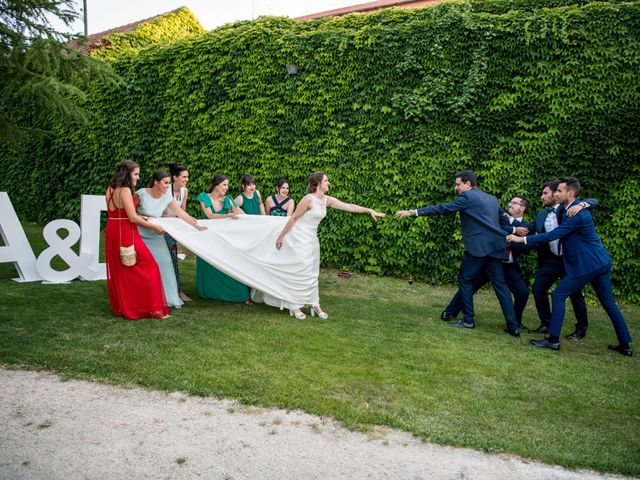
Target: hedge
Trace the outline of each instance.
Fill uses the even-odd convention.
[[[141,24],[130,31],[112,33],[107,35],[96,45],[92,47],[91,56],[105,60],[112,60],[126,54],[134,54],[141,49],[152,45],[169,44],[181,39],[205,33],[204,29],[198,20],[188,8],[183,7],[170,12],[166,13]]]
[[[20,214],[35,221],[77,215],[80,193],[102,193],[115,163],[127,157],[142,163],[144,175],[175,160],[190,168],[191,214],[199,214],[195,198],[215,173],[226,173],[235,187],[243,173],[256,174],[263,196],[270,193],[276,177],[289,177],[294,198],[303,196],[307,175],[318,169],[329,174],[333,196],[388,212],[454,199],[454,173],[465,168],[477,171],[481,187],[506,202],[514,195],[523,195],[538,207],[542,182],[563,175],[575,175],[584,183],[584,196],[596,197],[602,204],[594,213],[598,229],[614,261],[613,278],[617,292],[632,301],[640,301],[640,208],[638,204],[640,136],[640,2],[492,1],[449,2],[418,10],[391,10],[301,23],[285,18],[266,18],[233,24],[168,45],[157,45],[112,58],[113,65],[124,79],[120,86],[95,85],[87,105],[95,114],[95,120],[80,130],[57,124],[55,138],[35,140],[18,158],[10,153],[1,156],[0,190],[9,191]],[[453,283],[463,250],[456,216],[398,220],[389,217],[373,225],[367,217],[332,212],[320,227],[323,266],[418,278],[435,283]],[[298,74],[287,74],[289,64],[297,65]]]

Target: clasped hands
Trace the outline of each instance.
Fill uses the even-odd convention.
[[[506,239],[508,243],[524,243],[525,240],[523,236],[519,236],[516,234],[511,234],[506,236]]]

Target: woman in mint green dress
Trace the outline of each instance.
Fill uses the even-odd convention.
[[[256,190],[256,185],[255,178],[251,175],[244,175],[241,179],[241,193],[235,199],[236,204],[242,209],[244,213],[251,215],[265,215],[265,209],[261,197],[260,192]]]
[[[196,220],[181,209],[169,191],[170,185],[170,177],[168,173],[160,170],[155,172],[148,187],[140,189],[136,193],[138,199],[137,212],[144,217],[162,217],[164,210],[169,209],[179,218],[199,230],[206,230],[206,227],[199,226]],[[180,308],[183,302],[179,295],[176,277],[170,253],[163,234],[158,234],[147,228],[138,225],[140,235],[159,266],[164,292],[168,306]]]
[[[196,289],[201,298],[240,303],[251,303],[249,287],[228,276],[197,256],[196,261]],[[216,175],[213,180],[207,192],[201,192],[197,198],[207,219],[219,219],[226,218],[237,219],[237,215],[243,213],[231,196],[226,195],[229,185],[228,179],[223,175]]]

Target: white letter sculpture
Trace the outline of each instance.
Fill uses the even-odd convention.
[[[5,246],[0,247],[0,263],[13,262],[20,276],[15,281],[26,282],[43,280],[48,283],[66,283],[79,276],[84,280],[106,280],[106,265],[99,263],[100,225],[100,212],[106,210],[105,197],[100,195],[82,195],[81,206],[81,219],[82,231],[76,223],[70,220],[55,220],[46,225],[43,231],[43,236],[49,246],[36,259],[9,198],[6,192],[0,192],[0,230]],[[54,256],[59,256],[70,267],[62,271],[54,270],[50,265]],[[71,247],[76,244],[80,240],[80,254],[76,255]],[[63,239],[57,232],[62,229],[69,233]]]
[[[19,277],[13,280],[20,282],[29,282],[42,280],[36,269],[36,260],[26,236],[7,193],[5,192],[0,192],[0,232],[5,246],[0,246],[0,263],[13,262],[18,273]]]

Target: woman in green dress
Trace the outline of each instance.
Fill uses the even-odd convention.
[[[228,276],[197,256],[196,263],[196,288],[200,297],[210,299],[239,303],[251,303],[249,287]],[[226,195],[229,185],[228,179],[223,175],[216,175],[213,180],[207,192],[201,192],[197,198],[207,219],[219,219],[230,218],[235,220],[242,211],[230,195]]]
[[[251,215],[265,215],[265,210],[260,193],[256,188],[255,178],[251,175],[244,175],[241,179],[241,193],[235,199],[236,204],[242,209],[244,213]]]

